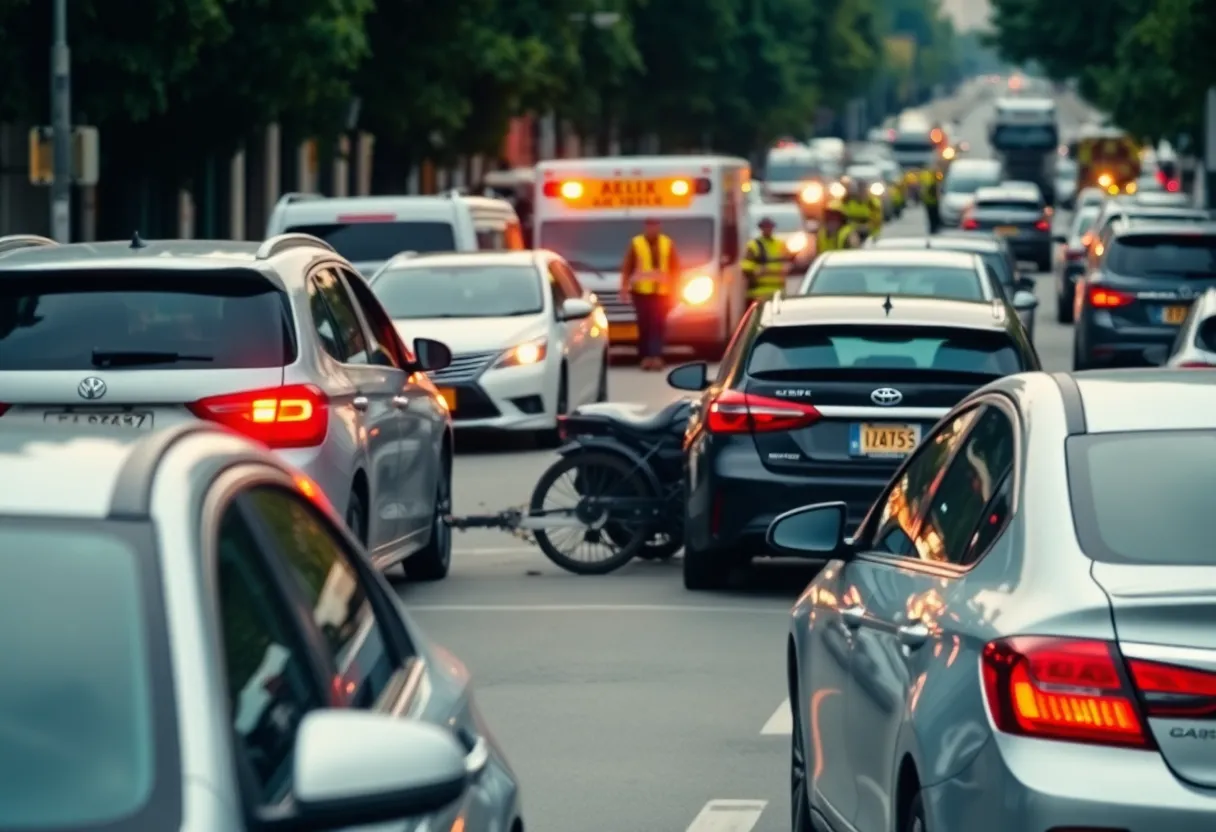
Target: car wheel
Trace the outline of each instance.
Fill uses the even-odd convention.
[[[607,402],[609,399],[609,359],[607,349],[605,351],[601,366],[595,401],[599,403]]]
[[[810,810],[808,771],[807,759],[804,741],[804,733],[800,725],[801,713],[797,688],[791,691],[790,702],[792,717],[792,733],[790,775],[791,825],[792,832],[813,832]]]
[[[1057,297],[1057,319],[1060,324],[1071,324],[1073,321],[1073,307],[1072,298],[1058,292]]]
[[[692,591],[706,591],[724,589],[729,582],[732,570],[729,560],[718,550],[709,549],[700,550],[689,547],[686,542],[683,558],[683,582],[686,589]]]
[[[345,522],[352,535],[366,548],[368,544],[367,512],[363,499],[358,491],[352,491],[349,497],[345,517]]]
[[[451,512],[451,490],[450,475],[446,459],[440,467],[436,489],[430,540],[423,549],[406,559],[404,566],[407,575],[411,580],[426,581],[434,581],[444,579],[450,571],[452,548],[452,533],[444,518]]]
[[[1040,260],[1037,262],[1038,272],[1043,273],[1052,271],[1053,261],[1050,255],[1044,260]]]
[[[1074,341],[1072,365],[1073,371],[1080,371],[1089,369],[1089,364],[1082,355],[1078,338],[1074,337]]]
[[[906,821],[903,832],[927,832],[927,828],[922,799],[918,793],[913,799],[909,808]]]

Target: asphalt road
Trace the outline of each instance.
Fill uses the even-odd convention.
[[[452,576],[437,584],[401,588],[420,625],[471,667],[481,707],[522,780],[527,832],[777,832],[789,829],[788,771],[790,720],[785,694],[784,649],[788,608],[814,573],[804,567],[772,564],[757,567],[729,592],[693,594],[682,589],[679,559],[666,563],[635,562],[610,577],[576,577],[550,564],[540,552],[500,532],[471,532],[457,535]],[[553,455],[501,440],[462,447],[455,466],[455,513],[482,513],[524,503]],[[1071,330],[1055,322],[1050,277],[1039,275],[1037,345],[1047,370],[1070,369]],[[678,394],[666,387],[662,376],[624,365],[612,369],[611,398],[659,407]],[[986,155],[985,131],[992,105],[983,103],[961,116],[960,132],[974,156]],[[883,232],[891,235],[925,233],[924,214],[913,209]],[[1077,107],[1060,106],[1063,117],[1075,116]]]

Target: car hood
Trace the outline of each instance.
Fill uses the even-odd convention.
[[[416,338],[427,338],[442,342],[449,347],[454,354],[508,349],[530,339],[543,335],[547,332],[546,320],[543,314],[526,316],[419,319],[399,319],[394,321],[395,328],[408,345]]]

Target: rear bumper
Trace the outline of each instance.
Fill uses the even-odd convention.
[[[1007,242],[1016,259],[1041,263],[1045,261],[1050,262],[1052,258],[1052,241],[1050,235],[1039,237],[1021,236],[1007,238]]]
[[[1177,329],[1172,327],[1116,327],[1109,312],[1089,309],[1085,312],[1082,321],[1078,323],[1077,336],[1080,340],[1080,352],[1090,364],[1101,367],[1150,366],[1142,354],[1148,347],[1171,346],[1177,335]]]

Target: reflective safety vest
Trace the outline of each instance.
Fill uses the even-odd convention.
[[[846,216],[855,227],[869,228],[873,221],[873,211],[871,199],[854,199],[850,198],[844,202],[843,209]]]
[[[922,172],[921,177],[921,197],[923,202],[928,205],[936,205],[938,202],[939,181],[936,172],[932,170],[927,170]]]
[[[749,243],[740,267],[748,279],[748,297],[754,299],[762,299],[770,297],[785,287],[788,260],[785,243],[777,239],[761,237],[753,238]]]
[[[850,225],[844,224],[835,235],[830,236],[825,226],[818,230],[816,248],[816,255],[831,251],[842,250],[849,248],[849,239],[855,230]]]
[[[671,276],[671,256],[673,245],[672,241],[667,235],[660,235],[657,241],[659,260],[657,267],[653,261],[651,245],[644,235],[638,235],[632,239],[632,248],[635,255],[635,270],[630,279],[630,292],[639,295],[668,294],[670,290]]]

